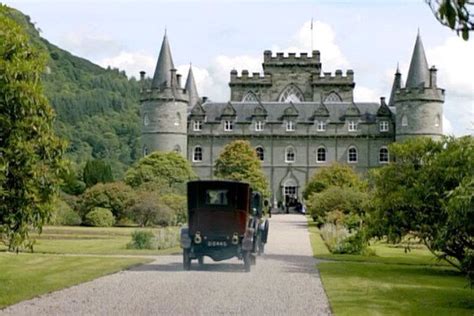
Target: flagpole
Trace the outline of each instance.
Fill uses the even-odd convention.
[[[311,54],[313,50],[314,49],[313,46],[313,17],[311,20]]]

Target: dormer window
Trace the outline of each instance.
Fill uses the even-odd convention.
[[[288,132],[295,131],[295,122],[291,120],[287,120],[289,121],[286,121],[286,131]]]
[[[348,130],[349,132],[353,132],[357,131],[357,122],[355,121],[349,121],[348,126]]]
[[[233,121],[231,120],[225,120],[224,123],[224,131],[232,131],[233,129]]]
[[[379,128],[380,132],[388,132],[389,130],[389,125],[388,121],[381,121],[379,124]]]
[[[326,131],[326,122],[324,121],[318,121],[317,124],[317,131]]]
[[[258,121],[256,121],[255,124],[255,131],[263,131],[264,127],[264,122],[260,120]]]
[[[200,120],[195,120],[193,123],[193,131],[201,131],[202,129],[202,121]]]

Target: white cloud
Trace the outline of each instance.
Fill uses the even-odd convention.
[[[156,61],[154,57],[143,52],[132,52],[122,51],[117,55],[113,57],[108,58],[104,58],[98,62],[100,66],[107,67],[117,68],[125,71],[129,77],[135,76],[134,77],[138,78],[139,72],[143,70],[146,71],[148,76],[153,76],[154,66],[155,68]]]
[[[376,90],[369,88],[361,86],[356,86],[354,90],[354,101],[357,102],[379,102],[380,100],[380,96],[383,94],[378,93]]]
[[[59,41],[60,46],[73,53],[94,60],[119,53],[123,47],[120,43],[114,40],[110,37],[104,34],[98,33],[89,29],[81,29],[64,34]]]
[[[447,119],[445,115],[444,114],[442,118],[443,130],[443,134],[446,135],[450,135],[454,134],[454,131],[451,122]]]

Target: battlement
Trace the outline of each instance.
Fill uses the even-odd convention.
[[[420,100],[421,101],[433,101],[444,102],[445,94],[445,90],[440,88],[434,87],[421,87],[417,88],[404,88],[400,89],[395,92],[395,102],[412,101]]]
[[[326,85],[324,84],[333,85],[354,85],[354,71],[352,70],[348,70],[346,71],[346,75],[344,77],[342,70],[339,69],[335,71],[334,75],[333,76],[331,72],[325,72],[324,71],[323,76],[313,76],[313,79],[312,84],[315,85]]]
[[[248,70],[242,70],[239,77],[237,70],[232,70],[230,74],[230,81],[229,86],[242,85],[272,85],[272,75],[268,73],[263,73],[263,77],[260,72],[254,72],[250,74]]]
[[[277,52],[276,55],[272,55],[272,51],[267,49],[264,53],[264,66],[285,66],[290,65],[309,66],[320,65],[320,52],[316,50],[313,51],[311,56],[308,55],[308,53],[300,53],[298,57],[295,53],[289,53],[285,56],[284,52]]]

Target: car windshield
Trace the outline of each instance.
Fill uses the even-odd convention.
[[[208,205],[228,205],[229,201],[228,200],[228,190],[222,189],[216,189],[212,190],[206,190],[206,199],[205,203]]]

